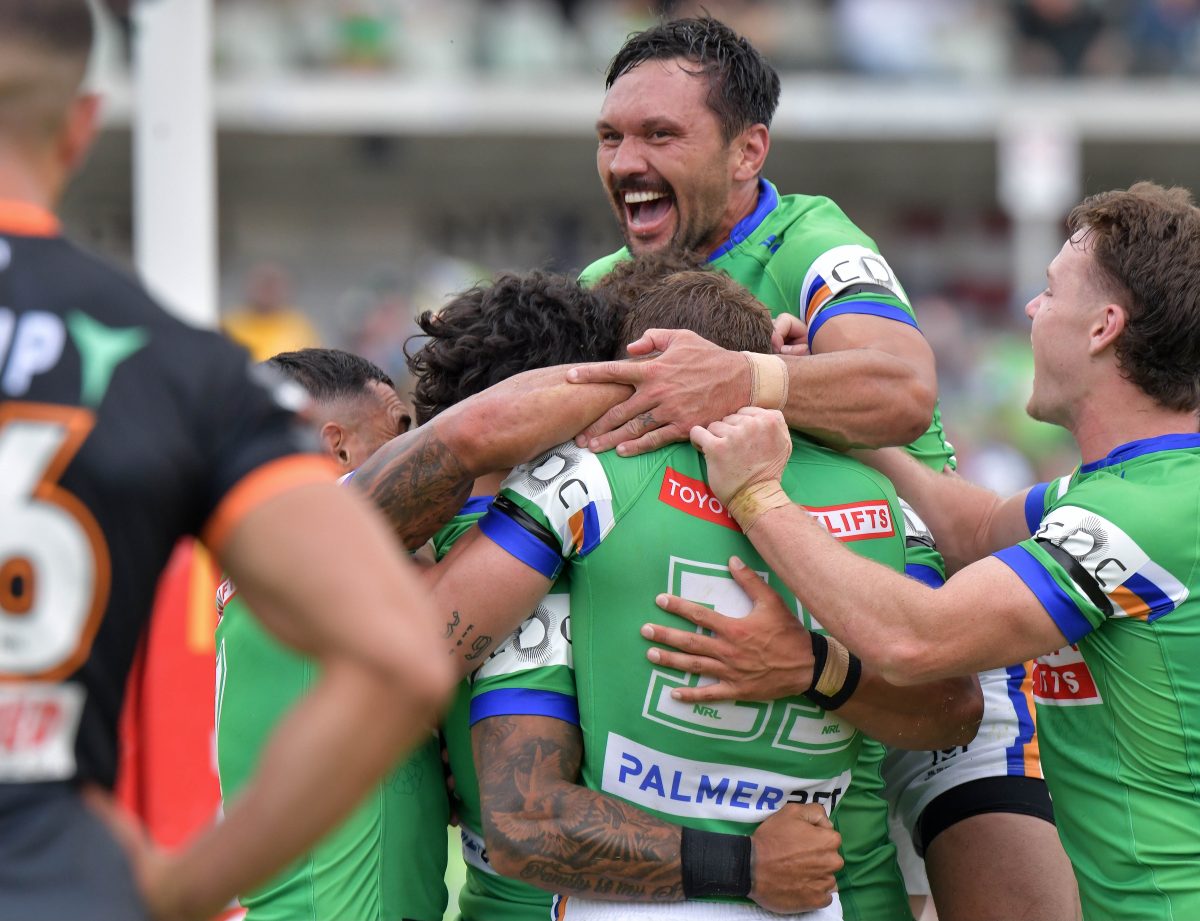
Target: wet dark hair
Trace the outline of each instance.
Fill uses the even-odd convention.
[[[606,90],[628,71],[647,61],[685,59],[698,68],[695,73],[705,76],[709,82],[708,106],[720,122],[725,142],[729,142],[748,126],[760,123],[769,127],[779,101],[780,81],[776,71],[749,42],[723,23],[710,17],[668,21],[630,36],[611,62],[606,77]]]
[[[365,358],[339,349],[319,348],[307,348],[300,350],[280,353],[267,360],[266,364],[302,386],[316,402],[328,402],[342,398],[360,396],[370,382],[377,381],[394,388],[393,380],[380,368]]]
[[[414,336],[409,342],[424,340],[418,349],[408,354],[408,366],[416,381],[413,398],[418,423],[423,423],[458,402],[520,372],[555,365],[607,359],[616,350],[624,308],[608,291],[583,289],[573,277],[536,271],[525,274],[500,274],[493,283],[476,286],[453,297],[439,312],[426,311],[417,319],[425,337]]]
[[[1109,191],[1090,196],[1072,210],[1067,222],[1077,245],[1089,245],[1101,289],[1127,310],[1127,324],[1114,348],[1123,375],[1162,406],[1176,411],[1200,410],[1200,212],[1187,188],[1166,188],[1151,182],[1138,182],[1126,190]]]

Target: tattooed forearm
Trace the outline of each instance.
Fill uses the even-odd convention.
[[[576,725],[543,717],[491,717],[475,725],[473,732],[483,805],[483,821],[490,859],[501,874],[515,875],[542,889],[608,900],[652,902],[683,900],[679,850],[680,828],[654,818],[628,804],[577,784],[583,742]]]
[[[389,519],[395,531],[410,550],[420,546],[460,509],[470,492],[474,477],[460,460],[439,437],[436,425],[432,423],[397,438],[380,448],[358,471],[351,482],[366,492]]]

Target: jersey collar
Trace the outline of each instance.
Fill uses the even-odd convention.
[[[1141,456],[1162,451],[1200,448],[1200,433],[1176,433],[1133,441],[1117,447],[1106,456],[1098,460],[1081,466],[1079,472],[1084,475],[1106,467],[1125,462]]]
[[[60,223],[52,213],[38,205],[28,202],[10,199],[0,199],[0,232],[18,236],[41,237],[54,237],[60,234]]]
[[[714,262],[743,242],[759,227],[768,214],[776,208],[779,202],[778,192],[771,183],[760,177],[758,181],[758,197],[756,206],[753,211],[734,226],[727,241],[707,257],[709,263]]]

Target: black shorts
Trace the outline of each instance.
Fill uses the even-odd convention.
[[[915,842],[922,856],[932,841],[939,833],[960,821],[973,816],[990,813],[1008,813],[1034,816],[1054,824],[1053,808],[1045,782],[1041,778],[1017,776],[983,778],[961,784],[939,795],[928,804],[920,818]]]
[[[63,921],[67,919],[87,919],[91,921],[140,921],[150,918],[135,886],[132,870],[125,855],[101,820],[86,806],[74,788],[67,783],[0,784],[0,918],[27,921]]]

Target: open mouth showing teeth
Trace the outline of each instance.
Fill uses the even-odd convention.
[[[632,228],[646,227],[655,224],[667,215],[672,205],[672,198],[669,193],[660,191],[638,191],[636,192],[625,192],[622,196],[626,211],[627,221]]]

